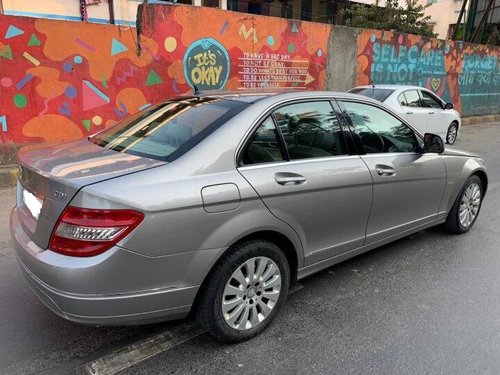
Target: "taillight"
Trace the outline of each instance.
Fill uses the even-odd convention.
[[[123,209],[90,209],[68,206],[61,215],[53,231],[49,244],[49,249],[62,254],[80,257],[87,257],[99,254],[109,249],[121,240],[140,224],[144,218],[144,214],[135,210]]]

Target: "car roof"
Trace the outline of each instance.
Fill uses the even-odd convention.
[[[264,99],[277,100],[297,99],[306,98],[336,98],[340,99],[353,98],[359,99],[361,98],[365,101],[369,101],[379,103],[378,101],[367,97],[349,93],[337,91],[321,91],[301,90],[284,88],[280,90],[252,90],[230,91],[203,91],[195,95],[189,95],[178,97],[181,98],[192,98],[196,97],[205,98],[222,98],[250,103],[255,103]]]
[[[401,85],[381,84],[377,84],[373,85],[369,85],[357,86],[352,89],[364,88],[385,89],[399,90],[416,89],[423,89],[428,90],[424,87],[412,85]]]

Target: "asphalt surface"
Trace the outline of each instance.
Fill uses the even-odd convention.
[[[174,337],[194,324],[190,320],[135,327],[96,328],[70,323],[54,315],[35,298],[19,272],[9,241],[8,215],[14,203],[15,189],[0,189],[0,374],[23,374],[38,373],[55,374],[88,373],[88,364],[103,357],[125,358],[129,364],[137,362],[142,355],[149,358],[123,370],[121,374],[156,373],[279,373],[448,374],[500,374],[500,152],[497,145],[500,138],[500,123],[465,128],[456,146],[479,152],[486,161],[490,178],[489,189],[477,222],[469,233],[459,236],[449,235],[440,228],[429,229],[352,259],[301,281],[303,288],[290,295],[286,304],[274,324],[260,336],[248,342],[232,345],[221,344],[202,331],[190,336]],[[149,355],[143,354],[140,344],[160,335],[164,346],[148,345]]]

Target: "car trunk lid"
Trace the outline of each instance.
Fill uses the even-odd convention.
[[[43,248],[47,248],[52,231],[61,213],[80,189],[85,186],[120,176],[163,165],[165,162],[114,151],[96,145],[86,139],[45,147],[19,153],[19,178],[20,186],[17,197],[17,204],[22,225],[36,244]]]

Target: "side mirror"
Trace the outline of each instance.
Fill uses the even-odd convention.
[[[441,154],[444,150],[444,143],[441,137],[437,135],[430,133],[425,133],[424,138],[424,142],[423,153],[436,153]]]
[[[454,107],[452,103],[446,103],[444,107],[444,109],[449,110],[453,109]]]

